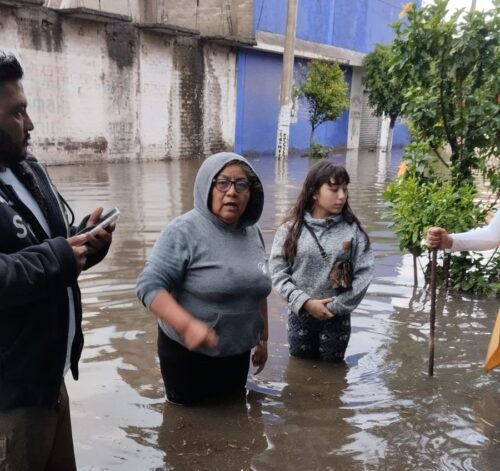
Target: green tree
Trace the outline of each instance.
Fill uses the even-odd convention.
[[[392,81],[402,84],[404,95],[403,114],[411,120],[414,136],[417,140],[428,143],[441,159],[442,163],[450,167],[452,181],[456,185],[466,182],[471,182],[476,171],[481,171],[496,189],[500,188],[499,170],[495,167],[495,159],[499,152],[500,132],[500,2],[495,0],[494,8],[488,12],[472,11],[464,14],[461,10],[447,19],[448,0],[435,0],[434,4],[419,9],[407,7],[408,19],[394,23],[396,36],[392,46],[394,52],[391,67]],[[451,158],[449,164],[440,152],[441,146],[446,143],[451,147]]]
[[[309,108],[309,119],[311,126],[310,145],[313,149],[313,138],[314,132],[319,125],[327,121],[335,121],[349,105],[348,90],[348,86],[344,78],[344,73],[337,63],[329,64],[316,60],[312,60],[308,66],[307,75],[298,88],[296,92],[297,96],[306,100]]]
[[[387,143],[387,149],[390,150],[392,146],[392,141],[393,131],[397,118],[401,115],[402,107],[405,102],[404,89],[397,76],[391,72],[392,65],[395,60],[392,45],[383,45],[377,44],[374,50],[365,56],[363,63],[363,84],[368,93],[369,104],[373,108],[376,115],[381,116],[387,115],[390,119],[390,130]]]
[[[445,227],[451,232],[461,232],[477,226],[479,221],[483,221],[488,206],[476,203],[477,191],[472,184],[464,184],[459,187],[454,186],[450,181],[436,174],[434,170],[436,159],[432,154],[427,144],[412,142],[405,150],[404,159],[397,177],[394,182],[388,185],[383,195],[389,209],[389,214],[392,220],[392,226],[400,242],[400,249],[411,253],[413,257],[414,277],[414,283],[417,284],[417,259],[427,251],[422,242],[429,227],[436,225]],[[443,277],[445,281],[448,275],[451,259],[447,254],[444,261],[445,268]],[[475,291],[475,285],[471,284],[466,287]],[[454,283],[455,287],[460,288],[459,284]],[[429,270],[428,266],[425,273]]]
[[[497,202],[479,202],[473,178],[480,172],[488,181],[495,200],[500,194],[500,173],[497,169],[500,137],[500,0],[494,0],[494,9],[488,12],[459,12],[448,18],[447,13],[448,0],[435,0],[434,4],[418,10],[409,2],[402,13],[409,15],[406,20],[394,23],[395,39],[391,46],[393,53],[389,70],[392,82],[400,83],[404,94],[402,113],[410,122],[410,129],[413,141],[405,150],[401,171],[395,182],[389,185],[384,195],[388,203],[395,231],[398,235],[401,249],[413,253],[415,272],[417,258],[426,252],[419,242],[430,225],[444,226],[451,232],[460,232],[483,224],[487,213]],[[449,280],[453,288],[479,293],[498,293],[500,288],[498,273],[500,258],[498,254],[487,260],[475,254],[453,256],[443,254],[443,279]],[[449,160],[441,153],[445,144],[449,145],[451,155]],[[441,163],[448,169],[442,172]]]

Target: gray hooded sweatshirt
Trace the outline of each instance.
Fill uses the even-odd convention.
[[[213,327],[220,340],[215,348],[203,348],[198,351],[210,356],[220,357],[239,354],[249,350],[258,343],[260,334],[264,326],[259,304],[272,291],[262,235],[256,223],[260,217],[263,209],[264,198],[261,184],[259,190],[252,189],[247,209],[240,219],[240,228],[233,229],[215,216],[209,209],[209,199],[213,180],[229,161],[238,160],[249,165],[248,161],[237,154],[225,152],[213,155],[205,160],[197,173],[194,189],[194,209],[172,220],[164,229],[156,242],[144,269],[138,278],[137,291],[139,299],[148,308],[159,291],[165,290],[172,294],[179,304],[195,317]],[[160,320],[160,327],[168,337],[184,345],[182,338],[171,326]]]

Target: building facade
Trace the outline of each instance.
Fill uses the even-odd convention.
[[[363,57],[374,48],[376,43],[390,43],[394,34],[389,23],[398,19],[402,6],[400,0],[298,0],[295,54],[295,83],[300,82],[304,62],[316,58],[341,64],[350,90],[350,107],[337,121],[324,123],[315,131],[315,141],[327,146],[341,148],[376,147],[382,120],[373,116],[361,83]],[[287,10],[287,0],[254,0],[253,29],[257,44],[253,49],[239,49],[237,63],[238,77],[236,133],[236,150],[240,152],[274,153],[279,106],[282,58]],[[291,151],[300,151],[308,148],[310,129],[307,106],[303,101],[294,105],[294,117],[290,128],[289,143]],[[406,127],[399,124],[395,129],[394,146],[405,144],[407,140]]]
[[[34,153],[47,163],[70,163],[109,160],[200,158],[214,152],[231,149],[244,153],[274,151],[278,111],[287,0],[0,0],[0,48],[14,52],[20,59],[26,71],[24,83],[29,101],[29,109],[36,127],[32,137]],[[401,8],[399,0],[299,0],[296,49],[296,75],[309,58],[340,61],[351,90],[351,108],[336,122],[323,124],[317,131],[316,140],[327,146],[356,147],[363,142],[363,131],[380,120],[369,120],[361,86],[361,60],[376,42],[390,42],[392,35],[388,23],[396,18]],[[299,150],[307,147],[309,130],[307,109],[299,103],[290,133],[291,148]]]

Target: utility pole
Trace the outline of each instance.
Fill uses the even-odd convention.
[[[471,0],[471,6],[470,10],[473,11],[476,9],[476,0]]]
[[[288,0],[287,22],[283,58],[283,65],[280,95],[280,108],[278,122],[276,149],[275,155],[277,159],[286,159],[288,155],[289,129],[290,125],[292,105],[292,93],[294,65],[294,56],[297,14],[297,6],[298,0]]]

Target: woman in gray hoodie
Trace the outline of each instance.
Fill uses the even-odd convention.
[[[342,362],[350,337],[350,313],[359,305],[373,277],[373,257],[368,236],[348,205],[348,193],[349,175],[344,168],[324,160],[315,164],[309,171],[297,200],[289,215],[276,232],[270,258],[270,268],[274,288],[288,302],[288,334],[290,353],[294,356]]]
[[[261,371],[267,359],[267,297],[271,289],[262,234],[256,224],[262,213],[264,198],[262,184],[247,160],[235,153],[218,153],[206,159],[197,173],[194,189],[194,209],[170,222],[161,233],[137,282],[138,298],[159,320],[158,348],[161,370],[168,400],[175,403],[192,404],[207,398],[233,392],[244,391],[252,348],[252,362]]]

